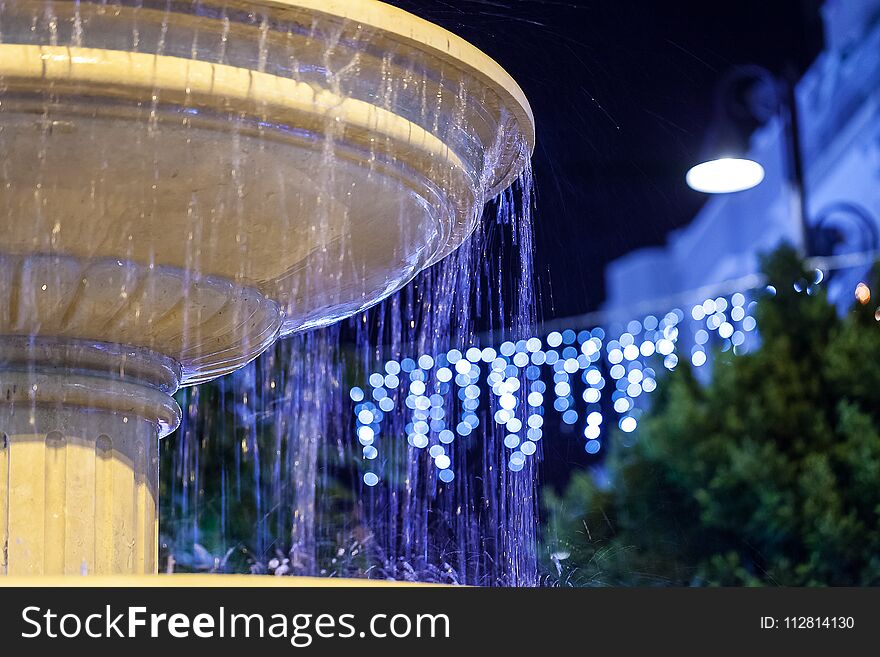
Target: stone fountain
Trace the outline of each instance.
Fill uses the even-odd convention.
[[[516,83],[490,58],[448,31],[374,0],[17,0],[0,4],[0,423],[0,574],[143,574],[157,572],[158,439],[175,430],[181,418],[174,391],[229,373],[259,355],[279,337],[337,321],[380,301],[459,246],[474,229],[484,202],[511,184],[524,167],[534,144],[534,127],[529,105]]]

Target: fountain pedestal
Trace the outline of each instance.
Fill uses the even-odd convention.
[[[179,424],[180,410],[170,394],[176,390],[180,371],[172,360],[148,351],[105,344],[73,341],[2,338],[0,342],[0,567],[0,574],[16,575],[89,574],[151,574],[157,571],[158,439]]]

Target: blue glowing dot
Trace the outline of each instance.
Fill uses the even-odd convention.
[[[588,439],[594,439],[598,438],[601,433],[601,429],[599,425],[591,424],[584,428],[584,436]]]
[[[594,411],[589,413],[586,420],[589,425],[600,425],[603,420],[602,412]]]
[[[571,387],[569,383],[565,381],[561,381],[555,385],[554,391],[557,397],[567,397],[571,392]],[[540,406],[541,403],[532,404],[530,400],[530,405],[535,406]]]
[[[482,351],[476,347],[472,347],[467,350],[465,355],[467,360],[473,363],[480,361],[482,356]]]
[[[400,384],[400,380],[398,376],[390,374],[384,378],[384,384],[387,388],[392,389],[396,389]]]
[[[359,402],[363,400],[365,395],[364,391],[359,387],[353,387],[350,392],[350,398],[355,402]]]
[[[693,352],[691,359],[693,366],[700,367],[706,363],[707,357],[705,352],[701,350]]]
[[[525,458],[524,454],[520,451],[514,451],[511,455],[509,460],[512,465],[517,463],[521,464],[525,462]]]
[[[590,454],[595,454],[599,452],[601,445],[598,440],[593,439],[588,441],[585,445],[585,451]]]
[[[748,332],[752,331],[756,328],[757,324],[755,318],[751,316],[748,316],[743,319],[742,324],[743,329]]]
[[[439,479],[445,483],[449,483],[453,481],[455,477],[455,475],[453,471],[449,469],[442,469],[438,475]]]
[[[554,348],[561,345],[563,340],[562,335],[558,332],[553,331],[549,334],[546,339],[547,345]]]
[[[454,443],[455,435],[451,430],[445,429],[439,432],[438,438],[441,443],[447,444]]]
[[[432,458],[436,458],[443,454],[445,454],[445,450],[443,446],[439,445],[435,445],[430,448],[429,453]]]
[[[382,411],[387,412],[391,412],[394,408],[395,405],[393,399],[389,397],[385,397],[379,401],[379,407]]]
[[[378,450],[374,446],[370,445],[363,448],[363,455],[365,459],[372,460],[378,457]]]
[[[514,471],[512,472],[517,472],[521,471],[524,467],[524,461],[515,461],[511,460],[508,465],[509,470]]]
[[[509,432],[515,433],[520,431],[522,427],[522,421],[515,417],[510,419],[507,423],[506,427]]]
[[[456,430],[457,433],[462,436],[466,436],[470,435],[474,428],[468,423],[463,421],[457,425]]]
[[[372,487],[377,485],[379,481],[378,477],[375,473],[369,472],[364,474],[363,479],[364,482],[367,486]]]
[[[600,399],[601,394],[599,389],[595,388],[589,388],[584,391],[583,396],[584,401],[588,403],[597,403]]]
[[[410,358],[406,358],[401,361],[401,367],[402,371],[407,372],[412,372],[416,368],[416,364],[414,360]]]
[[[664,366],[668,369],[672,370],[677,366],[678,362],[678,358],[675,354],[671,354],[666,356],[664,360]]]
[[[365,425],[371,424],[374,420],[373,413],[369,410],[365,409],[358,412],[358,421]]]
[[[554,402],[554,409],[559,412],[566,411],[570,405],[567,398],[556,398]]]
[[[564,344],[569,345],[573,344],[577,337],[575,332],[571,329],[567,329],[562,332],[562,340]]]
[[[443,470],[448,469],[451,464],[451,459],[445,454],[441,454],[434,458],[435,465],[438,469]]]
[[[391,375],[396,375],[400,373],[401,369],[400,365],[397,361],[391,360],[385,363],[385,370],[386,374]]]
[[[511,342],[507,341],[501,344],[499,349],[501,354],[509,357],[513,355],[515,351],[515,345]]]
[[[539,428],[530,428],[527,432],[527,437],[530,441],[537,442],[541,440],[542,436],[542,430]]]
[[[535,454],[536,450],[536,444],[530,441],[526,441],[522,443],[520,448],[523,453],[528,456]]]
[[[415,433],[410,435],[411,440],[411,444],[415,447],[419,449],[423,449],[428,446],[429,441],[426,435],[417,433]]]
[[[444,382],[449,382],[452,378],[452,373],[450,369],[446,367],[443,367],[438,369],[436,373],[436,377],[439,381]]]
[[[519,446],[520,442],[519,436],[515,434],[508,434],[504,439],[504,445],[510,449],[514,449]]]
[[[543,403],[543,395],[538,392],[531,392],[527,399],[529,406],[534,407],[540,407]]]
[[[571,409],[564,412],[562,418],[563,422],[569,425],[575,424],[578,420],[578,415],[575,410]]]
[[[462,358],[462,353],[457,349],[451,349],[447,354],[447,359],[449,363],[454,365],[459,362]]]
[[[481,354],[481,358],[485,363],[489,363],[493,362],[496,358],[497,354],[496,350],[490,347],[487,347],[482,350]]]
[[[455,364],[455,369],[458,375],[469,375],[471,371],[471,363],[465,359],[461,357]]]
[[[357,429],[357,433],[359,441],[362,445],[367,445],[371,444],[374,440],[375,436],[375,432],[373,428],[369,426],[362,426]]]
[[[631,400],[624,396],[619,398],[615,400],[614,405],[614,410],[619,413],[623,413],[627,412],[631,409],[632,405]]]
[[[527,423],[529,427],[534,428],[539,428],[543,426],[543,417],[540,415],[534,414],[527,417]]]
[[[619,425],[620,429],[626,433],[630,433],[634,431],[637,427],[637,420],[631,416],[627,416],[620,419]]]
[[[434,359],[429,355],[423,355],[419,357],[418,363],[419,367],[423,370],[427,370],[431,369],[434,365]]]
[[[384,385],[385,378],[382,374],[378,373],[372,373],[369,378],[369,384],[373,387],[379,387]]]
[[[540,339],[536,337],[533,337],[526,341],[526,350],[531,353],[538,352],[541,348],[542,344]]]

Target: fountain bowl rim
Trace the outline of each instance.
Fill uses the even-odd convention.
[[[498,94],[505,106],[515,114],[531,154],[535,147],[535,118],[527,97],[517,82],[500,64],[487,54],[466,40],[438,25],[399,8],[378,0],[245,0],[244,4],[279,9],[301,9],[345,19],[385,32],[422,49],[428,49],[434,54],[464,70],[478,79]]]

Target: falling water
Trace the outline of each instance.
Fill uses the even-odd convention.
[[[316,330],[279,342],[274,349],[232,376],[189,390],[182,401],[187,414],[180,431],[163,444],[163,546],[176,567],[224,571],[240,569],[281,574],[365,577],[489,585],[530,585],[536,583],[536,464],[532,459],[521,472],[509,472],[503,444],[504,428],[494,423],[487,407],[476,432],[450,447],[458,476],[449,484],[437,481],[437,470],[425,451],[407,445],[405,407],[386,415],[382,452],[383,475],[377,487],[363,484],[364,460],[353,427],[349,386],[387,360],[419,353],[440,353],[453,347],[525,336],[534,325],[531,259],[531,180],[526,172],[513,190],[496,200],[478,230],[462,248],[382,304],[338,326]],[[504,313],[506,298],[512,309]]]

